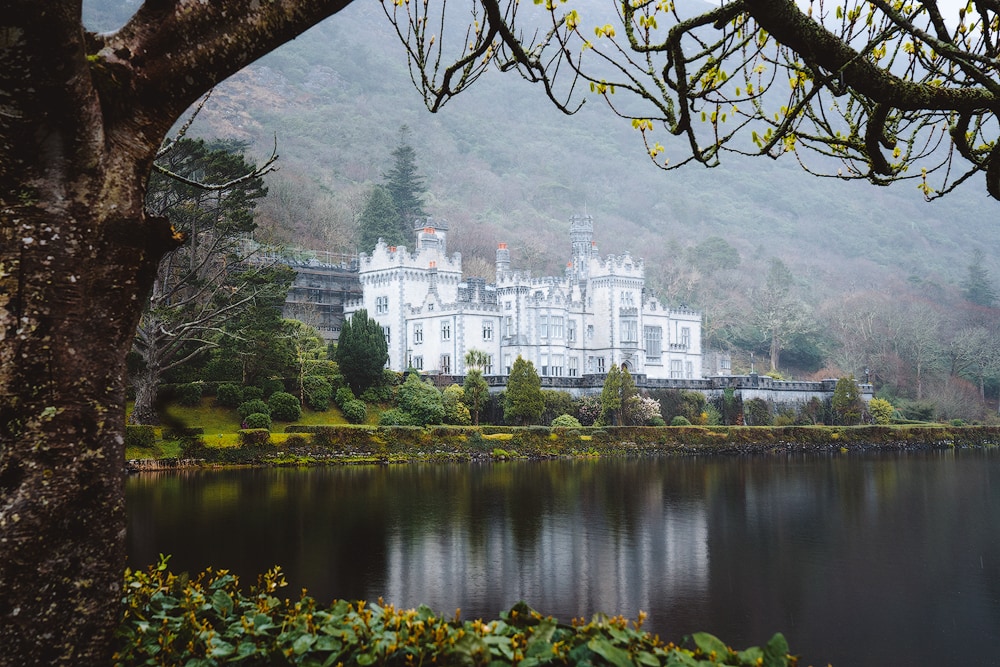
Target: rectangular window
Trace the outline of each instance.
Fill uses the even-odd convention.
[[[387,346],[391,344],[390,327],[387,326],[383,328],[384,332],[384,334]]]
[[[670,379],[683,379],[683,362],[680,360],[671,360],[670,365]]]
[[[689,327],[682,327],[681,332],[680,343],[682,347],[686,348],[690,348],[690,343],[691,335]]]
[[[493,340],[493,322],[489,320],[483,320],[482,327],[483,341],[489,341]]]
[[[540,366],[541,370],[540,375],[545,376],[549,375],[549,354],[541,354],[540,357]]]
[[[505,337],[514,337],[514,325],[512,316],[505,316]]]
[[[662,327],[645,326],[644,329],[644,334],[647,359],[654,360],[660,359],[662,352]]]
[[[578,361],[579,361],[577,357],[569,357],[568,362],[568,377],[577,377],[579,372],[578,365]]]
[[[605,357],[597,357],[596,362],[597,360],[597,373],[602,374],[606,372],[605,367]]]
[[[687,361],[685,364],[685,375],[687,379],[693,379],[694,375],[693,374],[693,362]]]
[[[551,319],[551,337],[555,339],[562,339],[564,336],[564,318],[560,316],[553,316]]]
[[[566,337],[569,342],[574,342],[576,339],[576,320],[571,319],[567,321]]]
[[[586,335],[587,339],[588,340],[592,340],[594,336],[594,326],[592,325],[587,325]]]
[[[443,321],[441,324],[441,341],[447,341],[451,340],[451,325],[450,321]]]
[[[548,315],[540,315],[538,321],[539,337],[543,339],[548,338]]]
[[[415,344],[422,344],[423,340],[423,324],[415,324],[413,332],[413,339]]]
[[[551,374],[556,377],[561,377],[564,373],[564,355],[552,355],[551,362],[552,363],[551,370]]]
[[[637,332],[637,321],[633,319],[623,319],[621,322],[621,330],[622,342],[627,343],[638,343]]]
[[[720,368],[723,370],[731,370],[731,359],[727,356],[723,356],[720,363]]]
[[[451,359],[449,354],[442,354],[440,360],[440,369],[441,373],[446,375],[451,373]]]
[[[506,300],[508,301],[505,301],[505,310],[511,310],[512,308],[512,303],[510,300]]]
[[[413,356],[411,365],[414,369],[419,370],[423,370],[423,360],[422,356]]]
[[[376,297],[376,313],[388,313],[388,305],[389,301],[387,296]]]
[[[511,354],[504,354],[504,362],[505,374],[509,375],[511,370]]]
[[[493,355],[487,355],[485,363],[483,366],[482,371],[483,375],[493,375]]]

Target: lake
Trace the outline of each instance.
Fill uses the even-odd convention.
[[[675,457],[558,461],[205,471],[131,475],[127,483],[129,561],[132,566],[154,563],[159,552],[171,554],[173,571],[228,567],[251,584],[259,573],[278,563],[288,575],[287,597],[296,597],[302,586],[321,602],[337,598],[383,600],[405,608],[425,604],[450,616],[460,607],[462,618],[491,617],[522,599],[538,610],[566,621],[600,611],[634,618],[641,609],[650,614],[645,627],[674,642],[693,631],[708,630],[736,648],[765,643],[775,631],[783,631],[804,665],[1000,665],[1000,452],[991,449],[865,454]]]

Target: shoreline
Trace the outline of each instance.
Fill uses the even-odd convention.
[[[1000,426],[904,426],[808,426],[762,427],[729,426],[552,428],[548,427],[446,426],[419,427],[289,426],[285,434],[272,434],[265,430],[240,431],[240,445],[233,447],[210,447],[199,437],[194,435],[182,458],[142,458],[126,460],[125,467],[128,473],[245,465],[278,467],[304,465],[382,465],[433,462],[475,462],[659,455],[668,456],[903,451],[1000,446]]]

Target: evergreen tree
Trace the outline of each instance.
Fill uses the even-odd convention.
[[[615,364],[611,364],[604,382],[601,395],[601,411],[600,423],[606,424],[616,425],[620,423],[618,419],[622,408],[621,392],[622,386],[622,376],[620,368]]]
[[[541,381],[532,363],[525,360],[519,355],[512,366],[508,379],[504,402],[504,417],[506,421],[524,425],[538,421],[544,410],[544,400],[541,388]]]
[[[987,270],[983,267],[984,253],[980,248],[974,248],[973,257],[968,269],[968,276],[961,284],[963,296],[969,301],[974,304],[987,307],[993,307],[997,299],[997,294],[992,284]]]
[[[426,191],[423,180],[417,173],[415,149],[406,141],[410,129],[404,125],[400,130],[400,143],[392,152],[393,166],[383,177],[385,181],[384,186],[389,192],[398,214],[397,226],[404,239],[410,239],[413,233],[414,219],[427,216],[423,208],[422,199]]]
[[[364,208],[359,219],[359,235],[358,248],[360,252],[371,253],[380,238],[384,240],[387,245],[407,245],[410,234],[404,234],[401,230],[400,216],[388,189],[377,184],[369,194]]]
[[[397,402],[400,410],[408,416],[411,424],[424,426],[428,424],[441,424],[445,415],[442,393],[430,383],[422,381],[417,373],[411,373],[399,389]]]
[[[481,411],[489,396],[489,388],[480,370],[473,368],[468,371],[463,382],[463,401],[468,406],[474,425],[478,426]]]
[[[841,378],[837,382],[831,402],[831,406],[836,420],[840,425],[856,425],[860,423],[863,407],[863,402],[860,395],[860,391],[853,375]]]
[[[356,395],[360,395],[364,390],[380,382],[383,376],[383,369],[388,358],[388,350],[383,329],[375,320],[370,318],[364,308],[355,312],[342,326],[335,354],[335,359],[343,376]]]

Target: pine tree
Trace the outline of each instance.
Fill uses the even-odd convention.
[[[388,358],[388,350],[383,330],[376,320],[369,317],[365,308],[357,311],[343,323],[335,353],[335,359],[343,376],[356,395],[360,395],[364,390],[380,382],[383,376],[383,368]]]
[[[371,191],[359,220],[359,238],[358,247],[360,252],[371,253],[380,238],[385,241],[387,245],[406,245],[408,237],[401,232],[399,220],[399,214],[388,191],[385,187],[377,185]]]
[[[410,130],[404,125],[400,130],[400,143],[392,152],[393,166],[383,177],[385,181],[384,185],[391,197],[398,214],[397,227],[404,240],[412,236],[414,220],[427,215],[423,208],[422,199],[426,191],[423,180],[417,173],[415,149],[406,141]]]
[[[961,284],[963,295],[967,300],[974,304],[987,307],[993,307],[997,299],[997,294],[992,284],[987,270],[983,267],[984,253],[980,248],[974,248],[973,257],[968,269],[968,276]]]
[[[504,402],[504,416],[506,421],[526,425],[538,421],[544,410],[544,399],[541,389],[541,381],[532,363],[525,360],[519,355],[512,366],[508,379]]]

